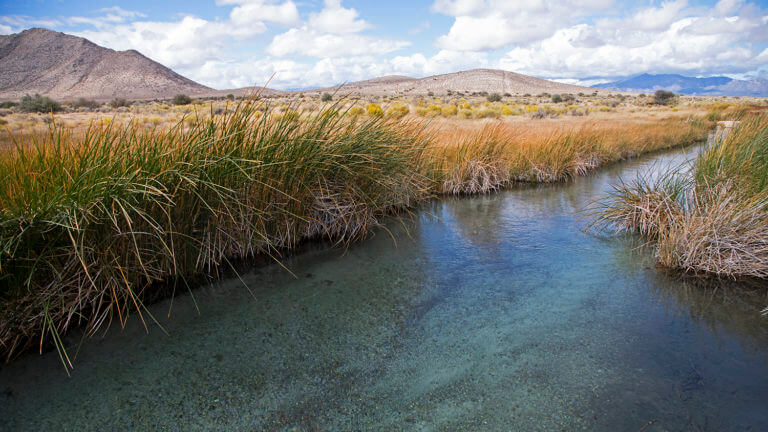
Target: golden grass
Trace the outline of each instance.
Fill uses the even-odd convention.
[[[369,115],[337,105],[316,114],[302,114],[296,106],[287,105],[278,110],[248,100],[220,114],[191,115],[159,127],[124,119],[91,122],[89,127],[58,127],[22,140],[0,154],[0,321],[0,351],[8,358],[35,344],[50,343],[58,348],[64,362],[69,363],[60,336],[73,326],[84,326],[89,334],[115,320],[122,324],[132,310],[142,316],[143,303],[157,297],[159,283],[201,274],[215,275],[233,259],[267,255],[277,258],[280,251],[317,236],[345,244],[363,237],[385,217],[441,194],[489,193],[517,182],[557,182],[588,173],[597,167],[651,151],[688,144],[705,137],[709,124],[681,116],[658,121],[638,120],[544,121],[525,124],[496,121],[454,121],[439,117],[426,124],[410,117],[386,116],[379,104],[368,104]]]

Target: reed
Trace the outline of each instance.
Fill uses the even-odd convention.
[[[230,113],[188,124],[183,121],[167,130],[144,131],[134,124],[93,126],[78,140],[65,130],[53,128],[48,135],[30,144],[20,145],[0,156],[0,273],[0,342],[7,357],[45,339],[54,341],[66,363],[59,336],[72,326],[84,326],[89,334],[113,320],[125,321],[132,310],[146,320],[143,304],[154,296],[150,289],[154,283],[201,273],[216,274],[230,259],[251,257],[258,254],[276,255],[280,249],[292,247],[305,238],[325,235],[333,241],[348,242],[363,236],[384,215],[428,196],[420,165],[425,143],[406,126],[378,118],[350,120],[338,115],[321,115],[307,118],[258,116],[255,104],[245,101]]]
[[[233,259],[247,259],[261,254],[279,260],[281,252],[312,238],[325,238],[335,244],[346,244],[364,237],[385,218],[440,194],[486,193],[519,182],[552,182],[588,173],[599,165],[654,150],[689,143],[705,135],[704,123],[675,118],[657,123],[611,123],[539,128],[495,122],[461,128],[452,123],[424,123],[394,116],[358,116],[338,103],[314,113],[300,113],[294,106],[276,110],[250,99],[211,115],[191,115],[166,128],[148,128],[135,122],[93,122],[84,132],[51,124],[47,134],[14,141],[12,148],[0,153],[0,352],[8,359],[29,347],[55,345],[66,367],[72,366],[60,337],[71,327],[84,327],[87,336],[117,320],[122,326],[132,313],[145,322],[152,319],[144,305],[164,294],[160,287],[174,286],[195,275],[219,276]]]
[[[661,265],[694,274],[731,278],[768,278],[768,114],[759,114],[744,119],[741,125],[723,140],[708,147],[696,160],[690,173],[678,175],[677,170],[671,170],[658,176],[644,175],[630,182],[620,182],[607,198],[600,203],[596,216],[597,224],[615,229],[636,231],[649,237],[656,245],[658,261]]]

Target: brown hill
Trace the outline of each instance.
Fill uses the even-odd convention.
[[[560,83],[507,71],[487,69],[474,69],[454,73],[432,76],[418,79],[399,76],[391,76],[346,84],[341,87],[340,93],[349,93],[363,95],[423,95],[431,92],[437,95],[444,95],[449,91],[467,93],[480,92],[508,94],[573,93],[581,93],[605,92],[597,89]],[[317,93],[340,88],[317,89]]]
[[[107,100],[117,97],[132,99],[142,99],[169,98],[181,93],[196,96],[222,96],[228,93],[244,93],[247,89],[229,90],[215,90],[197,83],[146,57],[134,50],[116,51],[96,45],[87,39],[39,28],[33,28],[19,33],[0,37],[0,99],[9,100],[17,99],[26,94],[38,93],[60,100],[69,100],[81,97],[99,100]]]

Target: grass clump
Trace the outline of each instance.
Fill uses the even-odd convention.
[[[655,242],[658,260],[661,265],[695,274],[732,278],[768,278],[768,115],[762,114],[746,120],[720,142],[715,141],[696,159],[690,173],[680,175],[675,169],[651,181],[649,176],[616,185],[613,194],[602,203],[596,219],[614,229],[640,232]]]

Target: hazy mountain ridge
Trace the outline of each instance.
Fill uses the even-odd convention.
[[[483,92],[505,94],[574,93],[593,93],[596,89],[574,85],[556,82],[503,70],[487,69],[474,69],[470,70],[419,78],[412,78],[398,75],[381,77],[363,81],[348,83],[335,87],[313,90],[315,92],[337,91],[342,94],[399,95],[423,95],[431,93],[438,95],[445,95],[449,90],[453,93],[479,93]]]
[[[689,77],[677,74],[642,74],[637,76],[608,83],[598,84],[591,87],[608,90],[641,93],[652,93],[658,90],[666,90],[681,94],[705,96],[749,96],[764,97],[768,96],[768,79],[738,80],[722,76],[696,78],[698,77]]]

